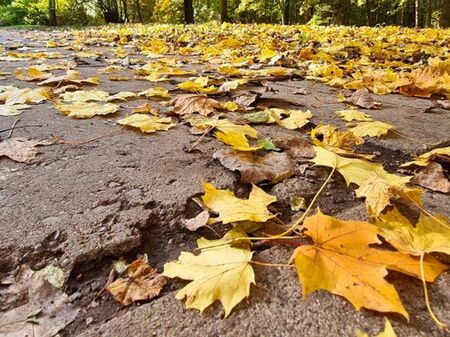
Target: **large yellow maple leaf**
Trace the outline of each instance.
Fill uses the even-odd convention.
[[[323,214],[319,210],[317,214],[305,219],[304,227],[308,230],[304,233],[313,239],[314,244],[301,246],[296,249],[294,254],[296,266],[302,286],[303,297],[319,289],[323,289],[344,297],[352,303],[358,311],[362,307],[382,312],[396,312],[409,317],[393,285],[386,281],[387,269],[391,269],[419,277],[420,273],[419,261],[412,257],[396,252],[380,250],[368,246],[372,244],[381,243],[377,236],[377,227],[362,221],[342,221]],[[427,270],[435,278],[446,267],[431,258],[430,263],[425,263]]]
[[[249,220],[249,221],[264,222],[275,216],[267,208],[268,205],[276,201],[276,197],[270,195],[266,193],[260,188],[254,184],[248,199],[243,199],[237,198],[230,190],[220,190],[210,183],[203,183],[203,187],[206,193],[202,196],[203,203],[213,211],[219,214],[217,221],[221,221],[225,224],[233,222]]]
[[[253,253],[247,249],[237,248],[231,247],[227,240],[222,239],[211,241],[201,237],[197,242],[198,246],[202,251],[198,256],[187,252],[182,252],[179,257],[178,261],[170,262],[165,264],[163,275],[171,278],[178,277],[183,279],[192,281],[183,288],[176,294],[176,298],[180,300],[186,298],[186,304],[187,308],[194,308],[202,311],[217,300],[221,302],[225,310],[225,318],[229,315],[232,309],[244,298],[249,296],[250,290],[250,285],[255,282],[255,277],[253,269],[250,264]]]

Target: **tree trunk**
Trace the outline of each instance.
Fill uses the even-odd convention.
[[[427,4],[426,19],[425,26],[427,27],[431,27],[432,16],[433,8],[433,0],[427,0]]]
[[[415,28],[419,28],[420,24],[420,19],[419,15],[420,7],[419,9],[420,5],[420,1],[419,0],[415,0]]]
[[[366,0],[366,14],[367,24],[368,26],[372,26],[373,25],[372,14],[372,7],[371,0]]]
[[[128,23],[130,21],[129,18],[128,13],[127,0],[122,0],[123,14],[124,17],[126,22]]]
[[[194,18],[193,1],[191,0],[184,0],[184,20],[185,24],[194,24]]]
[[[141,23],[143,22],[142,15],[141,11],[140,0],[136,0],[135,3],[138,16],[139,22]]]
[[[345,25],[347,22],[348,13],[350,6],[350,0],[333,0],[333,8],[332,23],[338,25]]]
[[[55,26],[57,25],[56,10],[56,0],[49,0],[48,4],[49,18],[49,23],[51,26]]]
[[[290,0],[284,0],[284,5],[283,9],[282,22],[283,25],[289,25],[290,23]]]
[[[441,28],[449,28],[450,26],[450,1],[446,0],[443,0],[442,5],[441,17],[440,24]]]
[[[221,0],[221,22],[228,22],[228,4],[227,0]]]

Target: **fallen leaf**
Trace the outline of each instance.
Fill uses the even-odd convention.
[[[317,156],[311,161],[318,165],[334,168],[343,176],[347,184],[354,183],[359,186],[364,185],[366,181],[375,175],[375,176],[389,184],[395,186],[402,186],[408,182],[412,178],[408,176],[400,176],[386,172],[383,168],[381,164],[369,162],[361,159],[353,158],[346,158],[320,147],[314,147]]]
[[[226,133],[219,131],[215,132],[215,136],[218,140],[223,142],[228,145],[232,146],[233,149],[241,151],[254,151],[258,150],[262,148],[261,145],[254,146],[250,146],[245,134],[241,133],[231,132]]]
[[[382,312],[397,312],[408,318],[408,314],[403,306],[394,286],[386,281],[387,269],[392,269],[420,278],[420,269],[418,259],[396,252],[381,250],[368,246],[381,243],[377,236],[377,227],[366,222],[360,221],[343,221],[323,214],[319,210],[317,214],[306,218],[304,222],[305,234],[313,239],[315,245],[304,245],[297,248],[294,253],[295,263],[302,286],[302,293],[304,298],[315,290],[324,289],[344,297],[352,303],[358,311],[362,307]],[[446,267],[433,260],[433,264],[424,263],[431,274],[432,270],[435,278]]]
[[[183,94],[185,95],[180,95],[173,99],[171,103],[174,107],[173,113],[181,115],[197,113],[206,116],[212,113],[216,108],[220,108],[220,104],[218,101],[208,98],[207,96],[195,94]]]
[[[126,101],[133,98],[137,97],[137,94],[133,92],[120,92],[118,93],[108,97],[106,101],[108,102],[117,101]]]
[[[220,93],[229,92],[236,89],[240,86],[244,85],[248,83],[248,80],[246,79],[237,79],[239,80],[227,81],[225,82],[218,88],[217,93]]]
[[[56,86],[69,85],[69,84],[78,86],[87,85],[99,85],[99,77],[91,77],[87,78],[81,75],[78,71],[74,70],[68,70],[66,74],[61,76],[51,77],[39,83],[39,85],[48,86]]]
[[[312,129],[310,135],[314,145],[319,146],[336,153],[343,154],[354,154],[352,147],[356,145],[360,145],[364,143],[364,141],[361,137],[357,136],[351,131],[339,131],[334,127],[330,125],[319,125]]]
[[[122,304],[122,305],[127,306],[137,301],[149,300],[159,295],[160,292],[166,283],[166,279],[144,261],[140,259],[137,259],[130,264],[127,269],[128,273],[127,277],[117,279],[109,285],[107,286],[106,290],[110,292],[114,299]]]
[[[158,113],[150,104],[146,103],[142,105],[134,108],[132,109],[132,113],[149,113],[153,115],[158,116]]]
[[[294,173],[294,164],[287,153],[279,153],[275,152],[261,153],[244,152],[232,150],[220,150],[213,154],[214,159],[218,159],[222,165],[231,170],[240,172],[241,176],[241,182],[246,183],[251,183],[256,184],[266,180],[275,183],[279,182],[293,175]]]
[[[50,145],[53,143],[47,140],[39,140],[41,141],[27,139],[22,137],[9,138],[11,139],[2,140],[0,143],[0,157],[5,156],[15,161],[29,163],[40,151],[36,148],[37,146]]]
[[[55,103],[55,108],[70,117],[79,118],[91,118],[97,115],[105,115],[112,114],[118,111],[119,107],[117,105],[110,103],[84,102],[79,102],[75,101],[75,102],[69,104],[59,103]]]
[[[415,165],[418,166],[427,166],[429,163],[434,161],[440,158],[448,162],[450,162],[450,145],[449,147],[437,148],[423,154],[417,157],[412,161],[405,163],[401,165],[403,167]]]
[[[18,115],[22,113],[24,109],[28,109],[32,106],[25,104],[17,104],[13,105],[0,105],[0,116],[13,116]]]
[[[172,127],[176,125],[170,117],[164,118],[153,116],[149,116],[145,114],[133,114],[117,121],[118,124],[123,125],[139,128],[142,132],[147,133],[152,133],[158,131],[168,131]]]
[[[397,336],[391,325],[390,321],[386,318],[385,317],[385,322],[384,331],[380,333],[376,336],[374,337],[397,337]],[[368,337],[370,336],[366,333],[358,329],[355,332],[356,337]]]
[[[213,85],[207,87],[209,81],[209,77],[198,77],[193,80],[189,80],[181,83],[177,85],[178,88],[182,90],[191,92],[209,94],[213,93],[217,91],[217,88]]]
[[[309,110],[305,112],[304,112],[300,110],[290,110],[289,113],[289,117],[286,118],[281,120],[281,126],[282,126],[288,129],[296,129],[301,128],[305,125],[309,123],[309,119],[313,116],[311,112]]]
[[[65,293],[54,287],[48,282],[37,272],[32,271],[28,266],[22,265],[16,276],[13,284],[2,293],[2,302],[12,304],[23,303],[23,305],[16,307],[2,313],[0,320],[0,335],[3,337],[22,337],[26,336],[45,337],[54,336],[75,320],[80,310],[72,304],[70,299]]]
[[[183,223],[187,229],[191,231],[195,231],[200,228],[206,226],[209,219],[209,212],[207,211],[201,211],[203,212],[199,213],[196,217],[189,219],[184,220]]]
[[[162,87],[155,87],[147,90],[143,91],[138,94],[140,96],[144,96],[148,98],[170,98],[170,96],[169,92],[166,88]]]
[[[415,175],[411,180],[412,183],[416,184],[429,189],[440,192],[445,193],[450,193],[450,182],[445,175],[445,173],[441,164],[434,162],[430,162],[426,167],[422,167]]]
[[[284,138],[278,138],[274,140],[275,145],[280,148],[284,150],[295,160],[301,160],[307,158],[312,158],[316,155],[313,147],[310,143],[303,139],[299,137],[286,137]]]
[[[25,70],[21,69],[16,70],[13,74],[17,79],[25,81],[42,81],[47,79],[52,76],[52,75],[53,74],[44,72],[35,67],[30,67]]]
[[[389,130],[394,130],[394,126],[389,124],[378,121],[370,121],[368,122],[363,122],[357,123],[355,127],[350,128],[350,130],[355,136],[360,137],[368,136],[371,137],[379,137],[387,134]]]
[[[421,213],[418,221],[414,226],[396,207],[394,209],[385,214],[381,214],[377,223],[379,230],[379,234],[388,242],[398,250],[403,253],[419,256],[425,253],[438,252],[444,253],[450,255],[450,225],[446,217],[439,215],[431,216]]]
[[[7,105],[24,104],[36,104],[50,99],[51,97],[49,90],[44,88],[35,88],[37,89],[24,88],[22,89],[14,88],[14,90],[10,90],[0,93],[0,101]]]
[[[105,102],[110,96],[108,92],[100,90],[92,89],[94,90],[79,90],[71,92],[65,92],[65,93],[61,95],[62,99],[67,102],[88,102],[92,101],[97,102]]]
[[[268,205],[276,201],[276,197],[270,195],[266,193],[260,188],[254,184],[248,199],[242,199],[235,197],[231,191],[227,190],[219,190],[215,188],[215,186],[209,183],[203,183],[205,194],[201,197],[206,206],[214,212],[220,214],[216,221],[221,221],[225,224],[235,222],[248,220],[258,222],[264,222],[276,216],[268,211],[267,206]]]
[[[360,89],[356,91],[348,98],[344,101],[346,102],[353,105],[368,109],[377,109],[381,107],[381,104],[373,100],[367,88],[363,88],[365,89]]]
[[[340,110],[336,112],[336,116],[337,115],[343,120],[347,122],[358,121],[372,121],[372,118],[368,115],[362,112],[355,109],[348,109],[346,110]]]
[[[183,279],[193,281],[176,293],[176,298],[180,300],[186,298],[186,307],[200,310],[201,312],[217,300],[221,302],[225,310],[225,318],[229,315],[234,307],[246,297],[248,297],[250,292],[250,285],[255,283],[255,277],[253,269],[250,263],[252,258],[252,252],[246,249],[231,247],[227,240],[222,239],[210,241],[204,238],[197,240],[198,247],[202,251],[197,255],[185,252],[181,252],[178,261],[170,262],[165,264],[163,275],[172,278],[177,277]]]

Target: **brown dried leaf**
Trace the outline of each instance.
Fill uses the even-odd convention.
[[[156,270],[140,259],[137,259],[130,264],[128,268],[128,277],[118,279],[112,283],[106,288],[112,295],[114,299],[122,304],[122,305],[127,306],[136,301],[148,300],[158,296],[161,290],[166,283],[166,279],[162,275],[158,274]]]
[[[365,89],[360,89],[353,93],[350,97],[345,100],[345,102],[353,105],[368,109],[378,109],[381,107],[381,103],[375,102],[372,98],[367,88],[363,88]]]
[[[284,150],[295,160],[308,158],[312,158],[316,155],[313,147],[310,143],[303,139],[299,137],[282,137],[284,138],[275,139],[274,142],[276,146]]]
[[[432,162],[425,167],[419,170],[416,174],[412,179],[411,182],[429,189],[440,192],[445,193],[450,193],[450,181],[446,177],[443,168],[440,163]]]
[[[184,94],[178,96],[172,100],[170,104],[174,106],[173,112],[176,114],[181,115],[197,113],[206,116],[212,113],[215,108],[220,108],[220,103],[213,99],[208,98],[207,96],[196,94]]]
[[[16,138],[7,139],[0,142],[0,157],[5,156],[15,161],[29,163],[40,151],[35,147],[41,145],[49,145],[53,143],[48,140],[40,140],[42,141],[32,140],[21,137],[14,137]]]
[[[293,175],[294,173],[294,163],[287,153],[270,152],[265,154],[253,152],[242,152],[228,149],[217,151],[214,155],[214,159],[218,159],[222,165],[231,170],[238,170],[241,175],[241,181],[244,183],[252,183],[256,184],[262,181],[267,180],[273,183],[279,182]]]

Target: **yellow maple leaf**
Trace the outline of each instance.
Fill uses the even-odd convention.
[[[263,63],[269,60],[275,56],[276,55],[276,51],[267,46],[264,46],[261,50],[259,57],[258,55],[258,60],[262,63]]]
[[[301,128],[305,125],[309,123],[309,119],[313,116],[311,112],[309,110],[305,112],[304,112],[300,110],[289,110],[289,117],[286,118],[281,120],[280,123],[282,126],[288,129],[294,129]]]
[[[354,183],[359,186],[363,185],[370,178],[375,175],[380,179],[391,185],[398,186],[402,186],[412,178],[408,176],[400,176],[386,172],[383,168],[381,164],[369,162],[365,160],[354,158],[346,158],[336,154],[321,147],[313,147],[316,153],[316,157],[310,161],[314,162],[316,165],[327,166],[336,169],[344,178],[347,184]]]
[[[403,198],[406,202],[411,203],[412,200],[414,204],[422,205],[421,199],[422,191],[419,189],[412,189],[401,186],[393,186],[382,179],[375,174],[373,174],[357,189],[355,191],[357,198],[365,197],[365,201],[368,212],[369,215],[377,217],[387,206],[391,204],[391,199],[396,199]]]
[[[169,92],[166,88],[162,87],[155,87],[147,90],[143,91],[138,94],[140,96],[145,96],[149,98],[170,98],[170,96]]]
[[[1,102],[7,105],[26,104],[33,104],[42,102],[51,98],[49,90],[44,88],[38,88],[34,89],[26,88],[20,89],[12,87],[12,89],[0,93],[0,102]]]
[[[94,102],[74,102],[69,104],[55,103],[55,108],[59,110],[70,117],[79,118],[89,118],[93,117],[97,115],[106,115],[111,114],[117,112],[119,108],[117,105],[110,103],[103,103],[105,104]]]
[[[250,145],[247,138],[246,138],[245,134],[242,133],[230,132],[225,133],[218,130],[215,134],[216,138],[226,144],[231,145],[233,149],[241,151],[255,151],[261,149],[261,146],[250,146]]]
[[[336,116],[337,115],[343,120],[348,122],[355,121],[372,121],[372,118],[368,115],[362,112],[355,109],[348,109],[346,110],[340,110],[336,112]]]
[[[407,218],[401,214],[397,207],[387,213],[380,215],[378,224],[380,235],[393,246],[401,252],[418,256],[425,253],[438,252],[444,253],[450,255],[450,226],[448,220],[443,216],[432,216],[421,214],[418,222],[413,226]]]
[[[103,102],[107,100],[109,96],[109,93],[105,91],[93,89],[94,90],[79,90],[71,92],[66,92],[63,94],[61,96],[64,101],[79,102],[87,102],[92,101]]]
[[[186,304],[187,308],[194,308],[202,311],[217,300],[221,302],[225,310],[225,318],[229,315],[234,307],[241,301],[250,294],[250,285],[255,283],[255,277],[253,269],[250,264],[253,254],[250,250],[246,249],[231,247],[228,240],[208,240],[204,238],[200,238],[197,242],[198,246],[201,250],[201,254],[197,255],[182,251],[177,261],[165,263],[163,275],[167,277],[173,278],[177,277],[183,279],[193,281],[176,293],[176,298],[180,300],[186,298]]]
[[[439,148],[434,149],[421,155],[417,157],[412,161],[405,163],[401,165],[402,167],[415,165],[420,166],[426,166],[437,158],[440,157],[446,158],[450,160],[450,145],[449,147]]]
[[[387,123],[382,122],[378,121],[368,121],[366,122],[361,122],[356,124],[356,126],[350,129],[356,136],[361,137],[367,136],[372,137],[379,137],[387,134],[389,130],[394,130],[394,126]]]
[[[14,71],[13,73],[17,79],[25,81],[42,81],[47,79],[52,76],[52,75],[53,74],[44,72],[35,67],[29,67],[29,68],[25,70],[21,69]]]
[[[258,222],[264,222],[276,216],[266,209],[268,205],[276,201],[276,197],[270,195],[264,192],[262,189],[255,185],[252,186],[252,190],[248,199],[243,199],[237,198],[230,190],[219,190],[213,185],[209,183],[203,183],[203,187],[206,193],[202,196],[203,203],[214,212],[220,214],[216,221],[221,221],[225,224],[233,222],[248,220]]]
[[[208,81],[209,83],[209,78],[207,77],[199,77],[194,80],[189,80],[181,83],[177,85],[177,87],[185,91],[194,92],[207,93],[205,94],[212,93],[213,93],[217,91],[216,87],[213,85],[207,87]]]
[[[376,336],[374,337],[397,337],[397,336],[389,320],[386,318],[385,320],[384,331],[380,333]],[[370,336],[366,333],[360,330],[356,330],[355,333],[356,337],[368,337]]]
[[[377,237],[377,227],[366,222],[360,221],[343,221],[323,214],[319,210],[317,214],[306,218],[304,222],[305,234],[313,239],[315,245],[306,245],[298,247],[294,253],[295,263],[302,286],[303,298],[316,290],[323,289],[344,297],[352,303],[358,311],[362,307],[382,312],[397,312],[407,317],[409,317],[393,285],[386,281],[387,269],[397,270],[418,277],[420,273],[419,262],[412,257],[396,252],[375,249],[368,245],[382,243]],[[437,262],[433,261],[434,265],[426,266],[438,274],[445,266],[435,270]]]
[[[152,133],[158,131],[167,131],[172,127],[176,125],[170,117],[164,118],[137,113],[131,115],[117,121],[118,124],[128,126],[139,128],[142,132],[147,133]]]
[[[355,145],[360,145],[364,143],[364,141],[362,138],[355,135],[350,131],[339,131],[334,127],[330,125],[319,125],[312,129],[310,135],[314,145],[319,146],[334,152],[342,154],[349,153],[353,153],[351,147]]]

